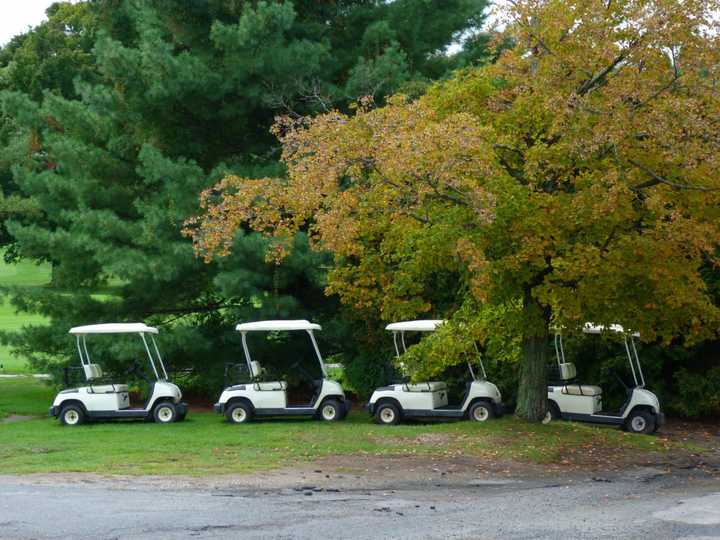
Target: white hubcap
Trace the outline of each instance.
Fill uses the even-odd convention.
[[[639,432],[644,430],[646,427],[646,422],[644,418],[640,416],[637,416],[632,419],[631,424],[633,431]]]
[[[392,423],[395,419],[395,414],[394,410],[388,407],[381,409],[380,416],[381,420],[385,423]]]
[[[232,412],[232,417],[233,421],[237,423],[241,423],[245,421],[246,417],[246,413],[244,409],[241,407],[236,407]]]
[[[64,417],[66,424],[70,425],[74,425],[78,423],[80,417],[76,410],[70,410],[65,413]]]
[[[158,418],[159,418],[161,422],[167,422],[171,421],[173,417],[173,413],[171,409],[168,407],[161,407],[158,412]]]
[[[322,415],[325,420],[333,420],[336,416],[337,413],[335,407],[331,405],[325,405],[322,410]]]
[[[479,406],[474,409],[474,420],[482,422],[487,420],[489,416],[489,411],[483,406]]]

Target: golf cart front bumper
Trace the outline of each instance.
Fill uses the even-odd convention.
[[[506,412],[506,407],[504,403],[500,402],[498,403],[494,403],[495,413],[498,417],[502,416],[507,413]]]
[[[351,409],[352,405],[351,401],[347,399],[346,398],[343,402],[344,411],[343,416],[343,418],[347,416]]]
[[[661,412],[657,412],[659,413],[656,413],[656,424],[658,427],[664,425],[666,422],[666,418],[665,413]]]
[[[213,411],[218,414],[224,414],[225,404],[221,403],[217,403],[213,405]]]
[[[57,418],[59,416],[60,412],[60,407],[56,406],[51,406],[49,409],[49,416]]]
[[[374,403],[367,403],[363,408],[368,412],[370,416],[373,416],[375,412],[376,404]]]

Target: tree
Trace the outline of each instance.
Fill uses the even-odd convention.
[[[97,74],[91,52],[96,38],[97,20],[89,4],[54,3],[47,10],[48,19],[27,33],[16,36],[6,45],[0,49],[0,91],[23,91],[34,101],[40,102],[46,92],[70,98],[78,97],[74,86],[74,80],[92,81],[96,79]],[[10,217],[19,219],[33,214],[37,220],[43,213],[33,201],[22,197],[12,177],[12,166],[27,162],[30,154],[37,150],[38,132],[24,130],[9,115],[1,115],[0,122],[0,218],[3,222]],[[4,226],[0,226],[0,245],[5,246],[5,259],[12,260],[17,254]]]
[[[354,116],[334,112],[299,122],[277,124],[289,178],[250,181],[230,176],[202,196],[204,215],[187,225],[199,253],[209,259],[229,252],[234,231],[248,223],[274,240],[273,258],[287,254],[287,240],[299,229],[307,230],[316,248],[334,254],[327,290],[355,309],[379,312],[385,320],[431,312],[450,316],[466,304],[479,320],[474,331],[480,339],[499,331],[522,342],[517,414],[534,422],[545,416],[547,343],[552,327],[573,333],[587,320],[606,324],[618,322],[641,333],[644,340],[666,342],[683,333],[690,342],[715,334],[720,315],[701,273],[709,265],[718,267],[720,180],[715,173],[720,157],[720,105],[716,88],[720,57],[717,1],[619,0],[605,2],[518,0],[509,8],[506,34],[498,38],[515,43],[495,64],[459,73],[454,79],[433,86],[425,97],[412,102],[399,96],[380,109],[361,107]],[[502,324],[487,325],[487,312]],[[467,307],[459,321],[467,324]]]
[[[143,319],[174,328],[163,344],[175,368],[193,367],[201,376],[212,372],[217,378],[202,383],[215,391],[223,361],[236,358],[238,346],[231,328],[240,319],[294,316],[330,320],[337,311],[337,302],[322,295],[328,256],[310,250],[305,234],[293,236],[294,254],[280,266],[264,261],[267,240],[247,230],[234,235],[234,256],[212,265],[201,264],[193,255],[191,242],[179,233],[184,220],[198,212],[197,194],[230,172],[251,176],[281,173],[276,143],[268,131],[277,112],[299,115],[348,103],[346,82],[355,67],[376,60],[389,46],[406,60],[401,65],[382,68],[383,92],[397,90],[397,84],[433,77],[434,54],[477,23],[485,1],[453,0],[458,11],[438,12],[439,2],[368,2],[364,0],[336,2],[193,2],[184,0],[138,1],[100,0],[86,4],[99,24],[91,58],[96,78],[74,77],[76,96],[47,92],[38,103],[25,87],[2,93],[3,113],[13,121],[13,147],[25,150],[25,160],[13,159],[13,181],[22,197],[43,211],[14,217],[6,224],[21,257],[51,261],[65,290],[15,291],[12,302],[21,310],[41,313],[52,318],[50,327],[33,327],[8,339],[39,367],[57,359],[67,341],[64,332],[71,325],[96,321]],[[365,49],[361,39],[371,25],[384,25],[393,39]],[[336,353],[347,340],[347,326],[332,323],[322,336]],[[415,5],[418,18],[410,28],[396,10]],[[412,37],[420,30],[423,39]]]

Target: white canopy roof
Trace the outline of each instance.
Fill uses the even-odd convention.
[[[624,329],[621,325],[617,324],[611,324],[610,326],[606,327],[602,325],[597,325],[593,323],[587,322],[583,327],[583,332],[590,334],[600,334],[604,332],[609,331],[619,333],[625,333]],[[639,332],[634,332],[631,336],[640,338]]]
[[[309,330],[322,330],[321,326],[318,324],[312,323],[306,320],[268,320],[237,324],[236,330],[241,332],[262,331],[286,331]]]
[[[415,320],[413,321],[406,321],[393,323],[386,325],[386,330],[395,332],[400,331],[409,331],[428,332],[436,330],[437,327],[446,322],[445,320]]]
[[[107,323],[81,326],[71,328],[69,333],[75,335],[98,334],[140,333],[145,333],[160,334],[157,328],[147,326],[143,323]]]

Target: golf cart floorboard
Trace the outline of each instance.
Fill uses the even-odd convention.
[[[143,409],[124,409],[126,410],[110,411],[88,411],[87,414],[89,418],[146,418],[149,414],[149,412]]]
[[[617,413],[603,413],[589,414],[567,413],[560,413],[563,419],[567,420],[610,425],[621,425],[624,423],[624,419]]]
[[[403,410],[403,415],[409,417],[434,417],[457,418],[463,418],[466,412],[459,407],[451,407],[445,406],[441,408],[426,410],[419,410],[407,409]]]
[[[312,407],[307,407],[292,406],[285,408],[263,408],[255,410],[255,416],[294,416],[313,415],[316,413],[316,409]]]

